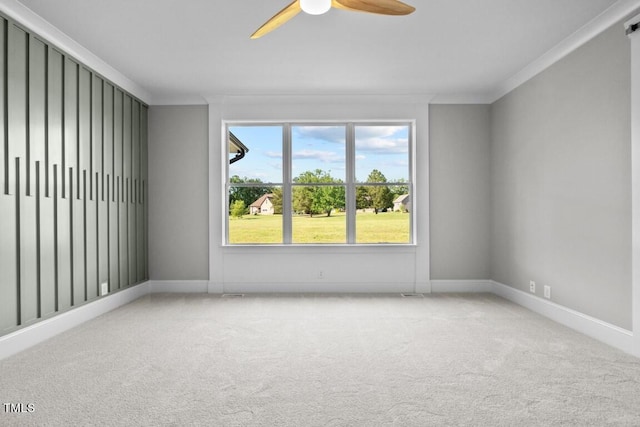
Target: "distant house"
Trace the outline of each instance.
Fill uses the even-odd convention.
[[[407,211],[407,212],[411,210],[411,200],[408,194],[404,194],[397,197],[393,202],[393,210],[394,212],[399,211]]]
[[[262,196],[250,205],[250,214],[255,215],[259,214],[264,215],[272,215],[275,213],[274,206],[271,199],[275,196],[271,193],[269,193]]]

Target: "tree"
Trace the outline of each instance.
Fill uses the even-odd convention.
[[[272,188],[268,186],[253,186],[249,187],[235,186],[232,184],[241,184],[245,183],[256,184],[262,184],[261,179],[246,178],[248,177],[241,178],[235,174],[229,179],[231,185],[229,191],[229,203],[231,207],[235,201],[240,200],[244,201],[245,207],[249,206],[263,195],[272,192]]]
[[[274,214],[282,214],[283,201],[282,194],[282,188],[278,187],[274,187],[271,192],[272,196],[271,201],[273,205],[274,210]]]
[[[314,188],[313,209],[319,212],[324,212],[328,216],[330,216],[333,209],[337,209],[344,208],[345,204],[345,191],[343,186],[320,186]]]
[[[376,214],[381,210],[391,207],[393,203],[393,195],[388,186],[380,185],[367,186],[370,199],[371,207],[373,207]],[[386,177],[379,170],[375,169],[369,174],[367,181],[369,183],[386,183],[387,181]]]
[[[311,215],[321,213],[325,213],[329,217],[333,209],[345,207],[345,190],[343,185],[313,185],[316,184],[342,184],[342,181],[331,177],[330,173],[324,171],[318,168],[314,171],[307,171],[294,178],[294,183],[311,184],[303,186],[294,186],[293,191],[293,206],[295,211]]]
[[[246,207],[245,203],[241,200],[237,200],[233,202],[233,203],[230,210],[230,213],[233,218],[242,218],[242,216],[246,214]]]
[[[356,209],[365,209],[371,206],[371,198],[369,194],[368,187],[364,186],[358,186],[356,189]]]
[[[314,213],[313,208],[313,192],[311,187],[294,187],[292,199],[294,211],[298,213],[307,214],[313,216]]]

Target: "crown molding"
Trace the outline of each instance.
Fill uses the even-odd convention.
[[[430,104],[491,104],[493,100],[491,93],[478,93],[474,94],[439,94],[433,97]]]
[[[204,97],[199,95],[181,95],[179,96],[152,96],[149,104],[153,106],[168,106],[191,105],[205,105],[209,104],[208,100]]]
[[[289,105],[293,104],[310,105],[327,105],[336,104],[340,105],[351,104],[369,104],[379,102],[398,104],[429,104],[435,96],[431,94],[278,94],[238,95],[231,94],[227,95],[212,95],[204,97],[209,104],[216,104],[237,105],[250,104],[257,105],[270,104]]]

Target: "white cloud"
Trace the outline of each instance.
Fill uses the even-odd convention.
[[[355,125],[355,134],[357,139],[380,138],[386,138],[394,135],[400,132],[405,132],[407,128],[406,126],[372,126],[368,125],[364,126]]]
[[[316,139],[329,142],[345,143],[346,128],[343,126],[295,126],[294,129],[296,135],[302,138],[307,138]],[[400,133],[406,133],[408,126],[386,126],[364,125],[356,125],[355,128],[356,139],[388,138]],[[405,137],[399,139],[407,139]]]
[[[359,152],[367,152],[379,154],[403,154],[408,152],[408,147],[407,126],[387,126],[355,125],[356,147]],[[345,126],[296,126],[294,128],[296,135],[301,138],[314,139],[328,142],[345,144]]]
[[[346,137],[346,128],[343,126],[295,126],[293,129],[296,136],[303,138],[307,138],[320,140],[335,143],[340,143],[344,144]]]
[[[363,138],[356,139],[356,149],[359,153],[366,152],[380,154],[403,154],[408,152],[408,142],[406,138],[394,139],[387,139],[375,137],[363,139]]]
[[[365,152],[379,154],[404,154],[408,152],[408,147],[407,126],[361,126],[355,125],[356,149],[358,153]]]
[[[341,162],[345,161],[343,156],[335,152],[328,151],[314,150],[299,150],[292,154],[293,159],[310,160],[316,160],[324,163]]]

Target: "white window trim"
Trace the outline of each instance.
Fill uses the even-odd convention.
[[[640,76],[640,29],[628,35],[631,45],[631,151],[632,173],[632,325],[633,337],[631,353],[640,358]],[[624,23],[625,29],[632,25],[640,22],[640,14]]]
[[[278,292],[430,292],[429,197],[429,105],[433,95],[215,95],[206,97],[209,113],[209,275],[208,290],[212,293],[243,291]],[[415,116],[416,122],[414,169],[416,177],[414,192],[421,202],[413,207],[415,216],[419,221],[416,246],[382,246],[370,247],[359,245],[335,247],[325,246],[236,247],[225,246],[222,223],[226,207],[221,203],[225,169],[219,167],[222,159],[229,155],[221,149],[221,138],[225,137],[222,121],[275,121],[316,119],[322,121],[336,121],[336,117],[358,120],[385,118],[399,120]],[[255,274],[262,267],[287,266],[283,273],[266,281]],[[320,282],[307,271],[319,265],[327,265],[329,270],[324,282]],[[388,263],[391,258],[396,264],[395,270],[400,271],[403,277],[387,277],[386,271],[375,267]],[[354,272],[353,266],[374,266],[373,275],[361,270]]]
[[[254,120],[221,120],[221,128],[223,132],[221,140],[223,180],[221,180],[222,188],[223,206],[228,207],[229,182],[228,135],[229,128],[235,126],[281,126],[283,133],[283,183],[263,183],[268,185],[282,186],[283,200],[283,240],[280,244],[255,243],[233,244],[229,243],[229,209],[225,208],[222,217],[222,227],[224,239],[222,243],[224,247],[273,247],[284,246],[307,247],[311,246],[330,247],[339,247],[343,246],[356,247],[368,246],[372,247],[417,246],[417,218],[413,209],[409,212],[410,218],[410,241],[406,243],[356,243],[356,209],[355,192],[358,184],[371,185],[367,183],[357,183],[355,177],[355,128],[360,125],[377,126],[396,126],[405,125],[409,127],[408,145],[409,191],[412,205],[416,205],[415,176],[416,118],[407,119],[369,120],[365,119],[351,120],[280,120],[276,121]],[[292,173],[292,130],[293,126],[345,126],[345,181],[346,201],[347,220],[346,229],[346,243],[325,243],[321,244],[305,243],[294,243],[292,233],[292,208],[291,191],[294,186]],[[399,183],[392,182],[388,185],[394,185]]]

